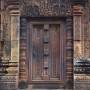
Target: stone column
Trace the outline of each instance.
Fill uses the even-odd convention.
[[[84,51],[83,37],[82,36],[83,32],[82,19],[83,11],[83,7],[80,5],[74,5],[73,8],[73,27],[74,33],[73,31],[74,39],[74,58],[80,57],[78,58],[83,57]]]
[[[20,28],[20,14],[19,10],[12,10],[10,11],[11,23],[11,60],[9,61],[9,65],[12,65],[14,67],[9,67],[8,69],[8,73],[11,74],[12,74],[12,79],[14,77],[15,78],[16,86],[17,87],[18,86],[18,82],[19,70],[19,38],[20,30],[19,32]]]

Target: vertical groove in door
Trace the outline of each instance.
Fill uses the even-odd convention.
[[[63,62],[64,58],[63,51],[63,36],[64,38],[63,34],[64,36],[63,32],[63,28],[61,24],[60,38],[62,39],[60,39],[60,43],[61,49],[60,47],[61,51],[60,49],[61,53],[60,54],[61,57],[60,62],[61,60],[60,66],[61,64],[60,69],[61,67],[61,73],[60,76],[62,81],[63,79]]]
[[[44,51],[44,58],[43,56],[44,60],[43,71],[44,73],[43,78],[44,76],[44,80],[49,80],[49,68],[50,70],[49,65],[49,55],[50,57],[49,53],[50,49],[49,51],[49,25],[48,24],[44,24],[44,32],[43,39],[43,43],[44,49],[43,47]]]

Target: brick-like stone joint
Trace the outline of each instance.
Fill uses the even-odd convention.
[[[74,44],[74,58],[83,56],[82,49],[83,51],[82,47],[83,49],[82,44],[83,40],[82,39],[82,17],[84,14],[84,7],[81,5],[73,5],[73,26],[74,24],[73,30],[74,34],[73,32],[74,36],[74,42],[73,40]]]

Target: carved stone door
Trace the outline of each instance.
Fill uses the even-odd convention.
[[[29,58],[30,56],[29,71],[29,76],[31,81],[62,81],[64,78],[64,73],[63,75],[64,69],[64,63],[65,59],[64,61],[65,51],[64,53],[65,37],[64,26],[63,22],[59,22],[53,21],[54,22],[47,21],[49,22],[44,22],[40,21],[42,22],[31,22],[30,25],[30,46],[29,44],[30,48],[30,54]]]

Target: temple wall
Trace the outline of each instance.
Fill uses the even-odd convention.
[[[66,16],[68,11],[70,14],[71,10],[71,4],[70,0],[23,0],[19,3],[21,3],[21,10],[20,8],[21,12],[21,15],[24,15],[33,17],[37,17],[52,16],[64,16],[62,15]]]
[[[90,8],[89,4],[84,5],[86,6],[81,5],[78,7],[76,7],[76,12],[75,10],[74,12],[75,8],[71,6],[73,5],[71,1],[70,3],[70,0],[20,0],[20,2],[17,1],[19,0],[14,1],[8,0],[1,0],[4,2],[2,2],[4,6],[2,6],[3,11],[1,13],[1,30],[3,30],[3,33],[2,35],[0,34],[1,38],[3,36],[3,49],[1,50],[2,56],[3,61],[8,62],[9,62],[9,65],[14,66],[16,67],[9,67],[5,69],[8,71],[8,74],[4,74],[2,78],[1,76],[0,78],[2,81],[7,80],[4,82],[3,81],[2,89],[6,84],[6,90],[9,85],[9,89],[7,90],[10,90],[11,87],[14,88],[16,87],[17,89],[19,81],[23,81],[27,82],[28,80],[28,73],[27,75],[28,70],[27,61],[27,57],[25,56],[27,51],[26,45],[27,43],[27,37],[25,38],[21,33],[24,29],[24,31],[27,30],[27,23],[26,18],[21,18],[20,20],[20,17],[65,17],[66,19],[66,27],[65,25],[66,31],[66,37],[67,35],[66,44],[66,64],[65,62],[66,66],[66,82],[64,83],[68,83],[69,80],[73,81],[73,56],[74,58],[81,57],[90,57],[90,20],[89,16],[90,12]],[[9,80],[14,81],[13,83],[9,83],[8,86],[5,82],[8,81]],[[0,48],[2,48],[1,46],[2,42],[1,40],[0,42]],[[23,67],[25,71],[23,73],[22,71]],[[18,2],[21,5],[17,5]],[[9,74],[12,74],[10,77]],[[73,44],[74,42],[74,46],[73,48]],[[28,31],[24,32],[27,33],[27,32]],[[80,11],[77,10],[79,9]],[[20,52],[23,51],[22,53]],[[20,22],[21,20],[21,24]],[[68,54],[69,53],[71,54]],[[17,76],[14,76],[15,75]]]
[[[12,6],[8,6],[7,4],[9,3],[5,2],[3,1],[5,0],[2,0],[3,4],[2,15],[3,13],[2,18],[3,20],[1,21],[3,30],[3,49],[2,54],[3,52],[2,61],[3,65],[4,65],[8,67],[3,67],[5,71],[5,73],[0,76],[0,87],[1,85],[0,89],[5,90],[11,90],[17,88],[18,86],[19,70],[19,35],[20,25],[19,27],[20,23],[20,15],[18,10],[12,8],[16,7],[16,6],[13,5],[13,7]],[[10,8],[10,7],[13,9],[12,11]],[[6,4],[7,5],[7,9],[6,6]]]

